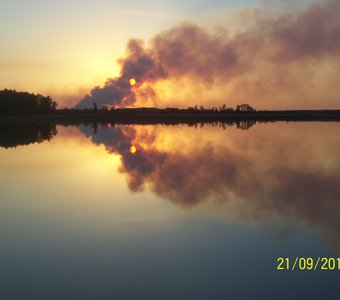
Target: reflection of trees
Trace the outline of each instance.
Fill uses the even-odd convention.
[[[256,121],[239,121],[241,122],[236,122],[236,124],[237,128],[243,130],[247,130],[251,127],[256,124]]]
[[[28,145],[35,142],[40,143],[46,140],[51,140],[57,133],[56,126],[55,124],[43,123],[0,123],[0,147],[8,148],[15,147],[21,145]]]
[[[203,128],[206,126],[210,126],[220,128],[224,130],[228,127],[233,127],[234,125],[237,129],[244,130],[248,130],[258,122],[254,120],[227,120],[219,121],[215,120],[211,121],[201,121],[191,120],[183,121],[169,120],[165,122],[161,121],[147,122],[139,124],[140,125],[144,124],[145,125],[185,125],[189,127],[199,128]],[[92,128],[92,133],[96,134],[99,126],[102,128],[114,127],[118,125],[128,125],[123,122],[117,122],[119,123],[111,122],[94,122],[89,121],[80,123],[88,128]],[[67,126],[73,126],[71,125],[79,126],[79,123],[67,123],[63,122],[62,125]]]
[[[236,126],[237,129],[243,130],[247,130],[251,128],[252,126],[256,124],[256,120],[244,120],[240,121],[236,120],[223,120],[225,121],[221,121],[201,122],[187,122],[186,125],[197,128],[198,127],[203,128],[204,126],[208,124],[213,126],[214,127],[219,127],[223,129],[224,130],[228,127]]]

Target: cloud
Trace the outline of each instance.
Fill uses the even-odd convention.
[[[247,97],[251,101],[263,96],[267,101],[270,97],[285,98],[289,100],[289,95],[293,101],[304,95],[305,101],[319,97],[317,101],[323,100],[320,95],[325,95],[324,88],[328,87],[328,96],[333,99],[339,92],[338,86],[330,79],[339,72],[339,63],[330,68],[331,62],[339,61],[340,51],[340,2],[335,0],[330,0],[310,5],[302,10],[283,13],[275,13],[268,11],[266,15],[259,9],[251,15],[255,20],[250,27],[236,34],[229,34],[227,29],[210,30],[191,23],[183,23],[156,35],[146,45],[142,40],[131,39],[127,46],[126,57],[119,59],[122,75],[113,79],[108,79],[103,87],[96,87],[77,104],[78,108],[89,107],[95,102],[100,105],[132,106],[141,94],[146,98],[150,95],[157,102],[155,83],[162,81],[169,81],[187,79],[195,86],[204,85],[208,87],[222,85],[221,89],[228,85],[230,96]],[[132,88],[128,83],[130,78],[137,79],[137,85]],[[199,94],[199,88],[197,88],[196,98]],[[145,96],[145,88],[149,90]]]

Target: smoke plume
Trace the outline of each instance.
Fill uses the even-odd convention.
[[[198,86],[202,85],[208,87],[219,85],[229,88],[229,96],[252,99],[288,99],[290,96],[292,101],[302,98],[306,101],[313,99],[320,103],[326,97],[331,101],[338,101],[339,87],[334,80],[335,76],[340,75],[339,61],[340,55],[340,1],[331,0],[311,5],[300,11],[295,12],[266,15],[258,11],[254,25],[236,34],[229,34],[227,28],[214,31],[189,23],[181,24],[157,35],[146,44],[139,40],[129,40],[126,57],[120,59],[121,73],[119,77],[107,80],[103,87],[96,87],[78,103],[77,108],[89,107],[95,102],[100,106],[104,105],[124,107],[134,105],[138,98],[158,101],[154,83],[164,80],[172,81],[186,79]],[[128,83],[131,78],[136,79],[136,85],[132,86]],[[305,108],[309,104],[305,102]]]

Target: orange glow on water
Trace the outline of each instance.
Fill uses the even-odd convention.
[[[132,87],[133,86],[136,84],[136,80],[133,78],[132,77],[129,81],[129,83]]]
[[[129,150],[129,151],[131,154],[135,154],[137,152],[137,148],[135,146],[131,146]]]

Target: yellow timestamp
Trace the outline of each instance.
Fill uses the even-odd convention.
[[[315,258],[309,257],[297,257],[293,258],[285,257],[278,257],[277,260],[277,264],[276,268],[280,271],[296,270],[307,271],[314,271],[318,270],[331,271],[340,270],[340,258],[332,257],[319,257]]]

